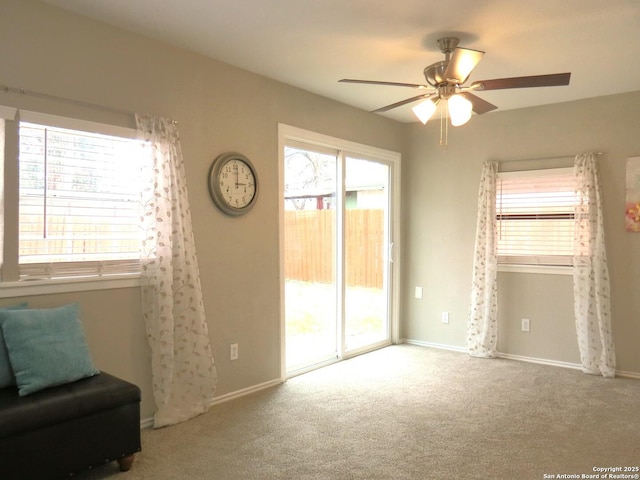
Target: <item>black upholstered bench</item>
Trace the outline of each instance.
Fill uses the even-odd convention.
[[[120,470],[127,471],[131,466],[135,453],[141,451],[140,434],[140,389],[135,385],[103,372],[94,376],[66,384],[45,389],[27,396],[19,397],[17,387],[0,388],[0,477],[4,480],[37,480],[66,478],[81,471],[116,460],[120,463]]]

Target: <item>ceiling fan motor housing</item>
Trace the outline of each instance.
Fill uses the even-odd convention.
[[[445,55],[445,60],[443,61],[437,62],[426,67],[423,72],[426,80],[432,87],[440,87],[449,83],[445,77],[444,74],[450,62],[451,54],[455,49],[459,43],[459,39],[456,37],[447,37],[437,40],[437,44],[440,49]]]
[[[440,61],[426,67],[423,72],[426,80],[428,84],[434,87],[438,87],[447,83],[447,81],[444,75],[445,72],[449,63],[450,62],[446,61]]]

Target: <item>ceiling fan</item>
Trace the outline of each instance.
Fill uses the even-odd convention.
[[[445,59],[428,66],[424,69],[424,75],[428,85],[407,83],[351,79],[342,79],[338,82],[408,87],[429,91],[422,94],[376,109],[373,113],[383,112],[421,100],[423,101],[411,109],[423,124],[427,123],[441,101],[446,101],[452,126],[464,125],[470,118],[472,111],[479,115],[499,108],[470,92],[491,90],[569,85],[571,73],[565,73],[494,79],[475,81],[468,86],[464,85],[472,71],[486,52],[458,47],[459,39],[455,37],[446,37],[438,40],[437,45],[445,55]]]

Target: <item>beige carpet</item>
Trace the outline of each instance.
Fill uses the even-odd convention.
[[[119,474],[115,463],[74,478],[85,480],[120,478],[124,480],[199,479],[294,479],[541,479],[561,475],[594,475],[594,467],[640,467],[640,381],[631,379],[605,379],[584,374],[579,371],[499,359],[489,360],[473,359],[464,354],[401,344],[373,352],[294,378],[284,384],[213,407],[210,412],[188,422],[163,429],[142,431],[143,451],[136,458],[131,472]]]

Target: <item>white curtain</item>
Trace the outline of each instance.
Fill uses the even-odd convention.
[[[143,312],[146,330],[152,353],[153,390],[156,407],[153,427],[160,427],[181,422],[207,411],[213,399],[217,378],[204,309],[188,199],[185,172],[177,129],[173,121],[147,115],[136,115],[138,133],[151,150],[151,160],[146,177],[149,183],[142,191],[143,233],[141,266],[143,283],[142,290]]]
[[[615,377],[615,353],[611,329],[610,306],[610,289],[604,238],[602,202],[597,167],[597,160],[594,154],[588,153],[578,155],[575,160],[574,169],[576,180],[577,203],[575,209],[574,252],[573,262],[574,300],[577,334],[583,371],[587,373]]]
[[[490,358],[495,357],[497,344],[497,261],[496,236],[496,180],[498,166],[496,162],[485,162],[483,166],[480,185],[476,234],[473,269],[473,275],[470,310],[467,337],[467,351],[469,355],[476,357]]]

